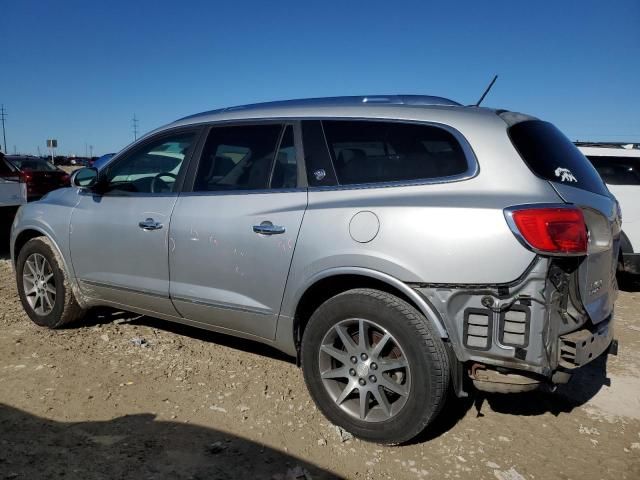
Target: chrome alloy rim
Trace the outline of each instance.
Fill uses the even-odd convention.
[[[380,422],[388,420],[397,415],[406,404],[411,388],[411,375],[409,363],[398,341],[384,328],[369,320],[361,319],[348,319],[338,323],[328,331],[321,343],[319,354],[319,366],[321,379],[326,390],[335,403],[345,412],[357,419],[368,422]]]
[[[52,268],[46,258],[42,255],[38,253],[32,253],[26,260],[23,271],[23,283],[24,293],[28,303],[31,308],[36,314],[44,316],[50,313],[54,309],[56,294],[56,289],[55,280]]]

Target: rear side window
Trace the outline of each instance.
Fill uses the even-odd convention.
[[[433,126],[392,122],[364,121],[323,121],[323,127],[339,184],[343,185],[444,178],[461,175],[468,170],[467,160],[460,144],[451,133],[441,128]]]
[[[612,185],[640,185],[640,158],[619,157],[611,156],[589,156],[588,158],[596,169],[605,183]]]
[[[274,159],[278,150],[278,144],[283,132],[283,124],[266,124],[264,125],[229,126],[212,128],[207,139],[197,171],[194,191],[256,190],[268,188]],[[279,166],[276,181],[282,186],[291,181],[290,150],[286,147],[280,151]],[[292,159],[295,163],[295,154]]]
[[[608,191],[594,167],[590,163],[571,141],[552,124],[538,120],[527,120],[511,126],[508,130],[509,135],[513,144],[522,158],[534,174],[546,180],[563,184],[603,195],[608,195]]]

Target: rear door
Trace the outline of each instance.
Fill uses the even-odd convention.
[[[587,156],[620,204],[623,218],[623,230],[630,242],[635,252],[640,252],[640,152],[635,156]]]
[[[582,302],[593,323],[598,323],[608,318],[612,312],[617,293],[616,271],[620,237],[620,221],[618,205],[615,198],[608,190],[595,169],[576,147],[552,124],[538,120],[526,120],[509,127],[509,133],[511,140],[525,162],[535,175],[549,181],[564,201],[582,207],[589,235],[588,255],[579,268],[579,286]]]
[[[215,126],[210,130],[198,164],[193,169],[190,192],[181,194],[176,204],[171,223],[169,260],[171,276],[170,289],[172,299],[178,311],[187,319],[217,327],[269,339],[273,338],[296,241],[307,203],[307,192],[300,180],[297,125],[273,122],[249,125]]]
[[[21,181],[18,172],[0,155],[0,207],[7,207],[18,206],[26,202],[26,185]]]

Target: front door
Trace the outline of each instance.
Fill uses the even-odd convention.
[[[220,328],[267,338],[274,338],[277,319],[298,233],[307,202],[306,188],[299,188],[298,159],[293,125],[268,123],[257,125],[222,126],[211,128],[193,182],[192,192],[182,194],[177,201],[171,223],[170,248],[171,296],[177,309],[185,318]]]
[[[187,130],[162,135],[135,147],[115,160],[100,176],[98,191],[80,190],[78,203],[72,214],[70,230],[70,248],[73,267],[83,293],[90,297],[124,306],[170,315],[177,315],[169,297],[168,241],[171,214],[175,204],[188,158],[196,141],[197,131]]]

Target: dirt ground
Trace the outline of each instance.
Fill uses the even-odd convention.
[[[27,319],[17,298],[12,270],[5,250],[0,256],[0,480],[54,478],[93,479],[296,479],[352,478],[419,479],[640,479],[640,293],[621,293],[617,308],[617,336],[620,342],[619,357],[601,358],[575,376],[571,384],[553,393],[452,399],[434,426],[410,446],[384,447],[352,439],[332,426],[314,407],[299,371],[289,358],[258,344],[147,318],[108,312],[91,312],[84,324],[56,332],[38,328]]]

